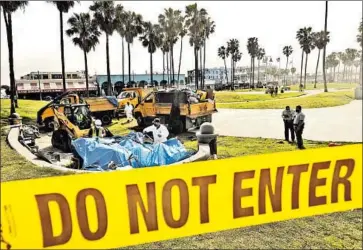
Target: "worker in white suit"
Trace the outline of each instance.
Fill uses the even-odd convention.
[[[147,133],[152,132],[153,134],[153,139],[155,144],[157,143],[161,143],[167,141],[167,137],[169,136],[169,132],[165,125],[161,124],[159,118],[155,118],[152,125],[148,127],[143,130],[143,133]]]
[[[132,114],[133,110],[133,106],[128,102],[127,103],[125,106],[125,113],[127,118],[127,122],[131,122],[133,120],[133,116]]]

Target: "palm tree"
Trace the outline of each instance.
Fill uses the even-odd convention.
[[[65,68],[64,49],[64,43],[63,32],[64,34],[63,27],[63,13],[68,13],[68,11],[74,6],[74,2],[76,1],[50,1],[50,3],[55,4],[59,12],[60,24],[60,35],[61,55],[62,73],[63,89],[64,93],[66,90],[66,83]]]
[[[249,55],[250,53],[251,59],[251,66],[252,80],[250,84],[251,87],[252,85],[254,89],[255,87],[254,78],[255,64],[254,66],[255,59],[256,55],[257,57],[259,47],[258,42],[258,38],[254,37],[250,37],[252,38],[248,38],[247,48]]]
[[[106,53],[107,75],[107,79],[108,83],[107,88],[107,95],[111,95],[112,88],[111,83],[110,63],[109,46],[109,36],[111,36],[117,25],[117,22],[115,12],[114,2],[112,1],[94,1],[93,5],[90,6],[90,10],[94,12],[93,16],[101,31],[103,31],[106,35]]]
[[[363,30],[363,21],[361,21],[358,30],[357,41],[359,44],[361,48],[360,55],[360,68],[359,81],[360,85],[363,85],[362,81],[363,79],[363,62],[362,64],[363,56],[363,42],[362,38]]]
[[[72,41],[75,45],[79,47],[83,50],[85,67],[86,87],[86,96],[89,97],[89,92],[88,71],[87,54],[93,49],[94,51],[96,46],[99,42],[98,38],[101,34],[98,28],[98,26],[94,19],[92,21],[89,13],[82,13],[78,14],[74,13],[73,16],[68,19],[68,24],[70,25],[70,29],[66,30],[66,34],[70,37],[73,37]]]
[[[138,35],[143,33],[143,28],[142,23],[143,23],[141,15],[134,13],[136,12],[126,11],[128,12],[124,12],[125,28],[125,39],[127,43],[128,49],[128,81],[130,84],[131,80],[131,49],[130,45],[133,44],[134,38],[136,38]]]
[[[222,46],[218,48],[218,58],[219,56],[222,60],[223,58],[225,69],[225,73],[227,82],[228,84],[228,75],[227,68],[226,59],[228,55],[227,50],[224,46]]]
[[[168,56],[169,48],[168,44],[165,40],[165,35],[164,37],[163,31],[160,35],[161,41],[162,39],[162,44],[160,48],[162,52],[163,56],[163,82],[165,79],[165,57],[167,60]],[[167,62],[167,76],[168,80],[167,82],[169,85],[169,73],[168,75],[169,70],[168,59]]]
[[[324,92],[328,92],[327,85],[325,70],[325,66],[326,50],[327,43],[329,42],[327,27],[328,11],[328,1],[325,1],[325,18],[324,33],[325,37],[323,55],[323,69],[324,87]]]
[[[320,31],[320,32],[313,33],[313,42],[314,46],[318,49],[318,55],[316,69],[315,75],[315,79],[314,88],[316,88],[317,80],[318,66],[319,68],[320,53],[323,48],[324,50],[324,48],[329,41],[330,41],[329,33],[328,31],[326,35],[324,31]]]
[[[115,10],[116,26],[116,30],[119,34],[121,36],[122,46],[122,71],[123,83],[125,84],[124,61],[124,45],[126,29],[125,24],[125,19],[124,8],[121,4],[117,4]]]
[[[258,83],[260,80],[260,62],[265,56],[265,49],[263,48],[259,48],[258,51],[257,55],[258,65]]]
[[[350,73],[350,77],[349,81],[352,82],[352,74],[353,76],[352,71],[354,69],[352,69],[354,61],[358,56],[359,58],[359,55],[357,49],[347,48],[345,51],[347,62],[346,62],[349,67]]]
[[[358,68],[360,65],[360,61],[354,61],[353,64],[356,69],[355,72],[354,82],[356,83],[357,80]]]
[[[231,75],[232,89],[234,89],[234,84],[235,68],[236,62],[240,60],[242,56],[242,53],[239,52],[239,41],[236,39],[230,39],[227,43],[227,54],[230,55],[231,55]]]
[[[18,10],[19,9],[24,9],[25,7],[28,3],[28,1],[0,1],[0,7],[1,7],[3,11],[3,15],[5,23],[6,29],[7,39],[9,58],[9,66],[10,88],[10,114],[16,113],[15,109],[15,105],[16,106],[14,98],[16,94],[15,76],[14,69],[13,43],[12,26],[12,14]]]
[[[169,8],[164,10],[164,14],[160,14],[158,18],[160,26],[161,26],[165,35],[165,38],[169,45],[170,57],[170,66],[172,74],[172,79],[173,85],[175,82],[174,58],[174,45],[177,41],[179,36],[180,25],[180,21],[183,17],[182,16],[182,12],[179,10],[175,10],[171,8]]]
[[[342,60],[343,62],[344,52],[339,52],[337,53],[336,53],[338,61],[339,61],[338,68],[337,77],[337,81],[341,80],[339,79],[340,71],[340,67]]]
[[[312,28],[310,27],[306,27],[299,29],[297,32],[296,38],[298,41],[302,50],[301,64],[300,77],[300,87],[302,84],[302,77],[304,57],[305,50],[304,49],[309,42],[312,38],[311,34],[312,30]]]
[[[286,64],[285,71],[287,71],[288,64],[288,60],[290,56],[293,52],[293,50],[292,46],[285,46],[283,49],[283,53],[286,57]],[[285,79],[285,84],[287,83],[287,79]]]
[[[185,21],[185,16],[183,16],[181,15],[179,20],[178,21],[180,41],[180,51],[179,60],[178,71],[178,75],[177,80],[179,84],[180,71],[181,69],[182,56],[183,42],[184,35],[185,36],[187,33],[187,29]]]
[[[212,21],[210,17],[208,17],[204,20],[203,44],[203,50],[204,48],[203,55],[203,62],[202,73],[203,71],[202,83],[203,89],[204,87],[205,80],[204,76],[205,72],[206,52],[206,44],[207,38],[208,40],[211,33],[212,35],[215,31],[215,26],[216,26],[214,21]]]
[[[154,24],[154,25],[150,22],[144,22],[143,25],[143,33],[139,40],[142,41],[142,46],[148,49],[148,53],[150,54],[150,77],[152,86],[154,84],[153,77],[153,58],[152,56],[156,51],[162,44],[162,40],[160,35],[161,31],[161,29],[159,25]]]
[[[278,82],[280,80],[281,66],[281,60],[279,56],[277,59],[276,57],[276,62],[278,62],[279,66],[277,73],[278,78]]]
[[[199,76],[198,67],[198,52],[203,44],[203,21],[206,15],[207,15],[207,11],[203,8],[199,10],[196,3],[191,5],[186,6],[186,24],[188,28],[189,43],[193,47],[194,51],[195,74],[195,83],[197,90],[198,88],[198,80]]]

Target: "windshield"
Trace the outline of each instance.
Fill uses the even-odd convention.
[[[134,98],[135,96],[134,92],[130,91],[129,92],[127,91],[123,92],[122,91],[118,97],[118,99]]]

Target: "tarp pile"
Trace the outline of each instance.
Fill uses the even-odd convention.
[[[72,142],[74,149],[74,154],[81,159],[81,165],[83,170],[96,171],[109,171],[110,169],[123,170],[130,168],[137,168],[167,165],[183,160],[191,156],[194,152],[187,151],[178,139],[170,139],[164,143],[156,144],[144,143],[142,133],[136,133],[132,132],[128,135],[123,137],[116,136],[112,138],[103,139],[99,138],[80,138]]]

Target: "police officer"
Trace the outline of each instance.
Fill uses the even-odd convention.
[[[296,135],[297,143],[297,147],[300,149],[305,149],[305,147],[303,145],[303,141],[302,136],[304,128],[305,122],[305,115],[301,112],[302,108],[299,104],[297,107],[296,105],[296,115],[294,119],[293,124]]]
[[[286,106],[285,111],[284,109],[282,113],[282,117],[284,124],[284,129],[285,141],[289,142],[289,130],[291,134],[291,140],[293,144],[295,140],[295,137],[293,123],[294,113],[290,108],[289,106]]]
[[[106,130],[102,127],[102,123],[101,120],[97,119],[94,124],[95,126],[90,129],[89,132],[88,136],[91,137],[95,137],[93,136],[99,137],[101,138],[106,137]]]

